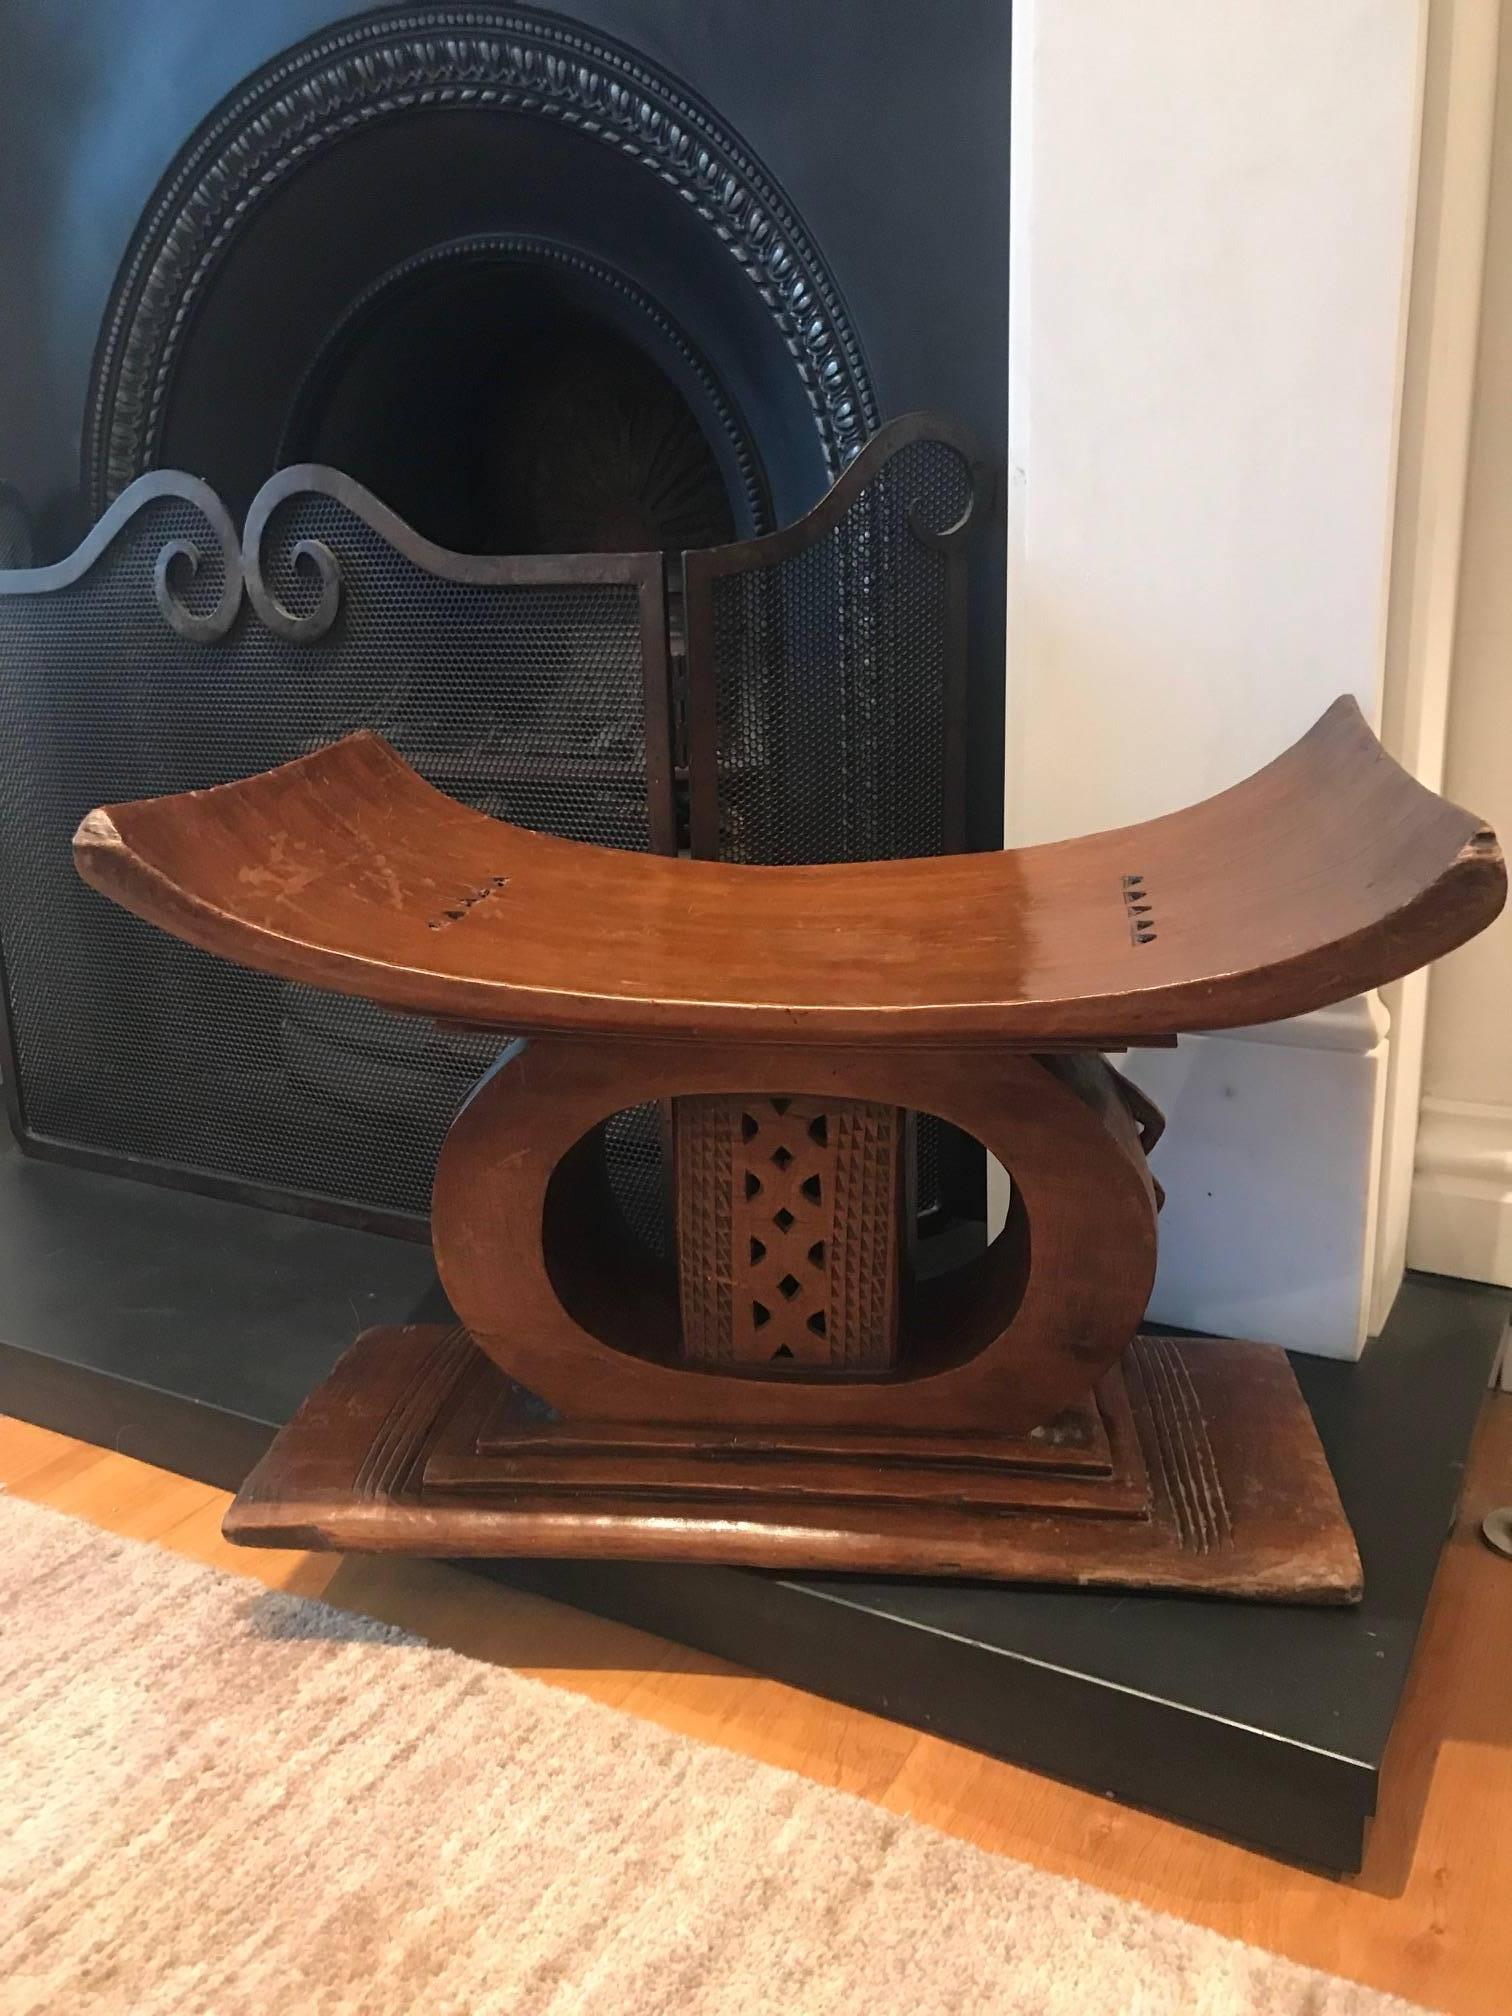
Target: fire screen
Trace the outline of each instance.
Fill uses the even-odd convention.
[[[216,494],[194,478],[163,471],[137,479],[67,561],[0,574],[0,937],[10,1049],[4,1076],[16,1133],[34,1151],[397,1224],[424,1216],[437,1149],[458,1107],[499,1049],[499,1041],[224,965],[105,904],[73,875],[68,840],[89,806],[210,786],[293,759],[361,727],[378,731],[433,785],[481,812],[566,837],[624,849],[707,852],[742,861],[812,861],[937,852],[959,846],[966,529],[985,492],[980,459],[950,422],[918,415],[882,429],[809,516],[770,538],[683,556],[607,553],[519,558],[468,557],[426,542],[350,478],[313,464],[284,469],[257,493],[240,539]],[[620,1113],[607,1130],[609,1172],[625,1216],[650,1244],[666,1248],[666,1120],[658,1107]],[[934,1195],[938,1130],[921,1128],[919,1197]]]
[[[31,1146],[63,1145],[129,1164],[160,1164],[270,1191],[301,1192],[395,1213],[424,1213],[440,1137],[499,1043],[231,968],[151,931],[86,891],[69,866],[68,835],[90,803],[215,784],[297,756],[361,726],[379,731],[437,786],[480,810],[574,838],[638,850],[670,845],[671,799],[660,556],[470,559],[427,545],[344,478],[312,468],[282,471],[253,504],[243,553],[226,513],[205,485],[168,473],[135,482],[73,557],[55,566],[0,578],[0,914],[14,1071],[6,1072],[13,1113]],[[659,1146],[653,1129],[640,1157],[652,1172]]]

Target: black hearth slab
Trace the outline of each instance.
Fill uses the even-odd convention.
[[[1384,1751],[1460,1489],[1468,1444],[1511,1297],[1467,1283],[1411,1277],[1384,1334],[1357,1366],[1294,1358],[1365,1557],[1366,1602],[1355,1612],[920,1581],[778,1575],[654,1564],[492,1563],[491,1574],[719,1654],[785,1680],[1303,1862],[1341,1871],[1358,1867]],[[278,1426],[365,1324],[442,1314],[426,1252],[408,1243],[24,1158],[0,1152],[0,1409],[233,1488]]]
[[[1386,1748],[1421,1627],[1438,1559],[1458,1506],[1468,1449],[1512,1299],[1501,1290],[1431,1276],[1409,1276],[1389,1323],[1358,1365],[1291,1354],[1361,1547],[1366,1597],[1352,1610],[914,1580],[831,1576],[789,1577],[674,1565],[515,1561],[487,1566],[499,1579],[679,1640],[796,1684],[1299,1862],[1342,1873],[1359,1869]]]
[[[0,1158],[0,1409],[234,1489],[280,1424],[362,1328],[407,1309],[430,1313],[436,1280],[428,1246],[26,1157],[7,1139]]]

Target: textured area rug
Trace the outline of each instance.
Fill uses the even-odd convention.
[[[539,2016],[706,2016],[966,2016],[966,2012],[1171,2016],[1381,2016],[1410,2006],[998,1857],[855,1799],[308,1600],[280,1596],[38,1508],[0,1498],[0,2008],[8,2015],[235,2016],[284,2008],[306,2016]]]

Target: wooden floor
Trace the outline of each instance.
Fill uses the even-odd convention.
[[[1010,1855],[1458,2016],[1506,2016],[1512,2009],[1512,1562],[1491,1553],[1476,1536],[1481,1510],[1512,1499],[1512,1394],[1490,1398],[1476,1446],[1463,1515],[1446,1554],[1389,1763],[1365,1872],[1347,1883],[1316,1876],[630,1630],[429,1563],[231,1549],[218,1533],[225,1493],[0,1416],[0,1486],[120,1534],[401,1624],[430,1640],[498,1661],[744,1753],[781,1764]]]

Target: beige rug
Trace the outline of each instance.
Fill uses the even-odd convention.
[[[613,2016],[967,2016],[967,2012],[1044,2012],[1042,2016],[1379,2015],[1409,2006],[1006,1860],[833,1791],[306,1600],[282,1597],[26,1504],[0,1498],[0,2007],[6,2015],[265,2016],[490,2016],[613,2012]]]

